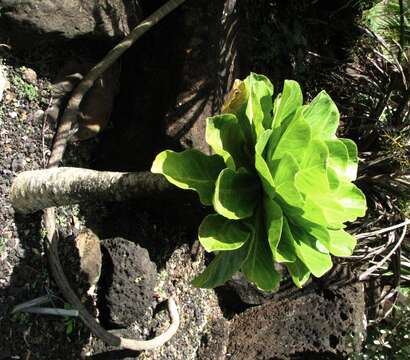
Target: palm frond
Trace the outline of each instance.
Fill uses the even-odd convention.
[[[364,12],[364,20],[369,29],[380,36],[389,44],[390,52],[389,56],[397,56],[401,62],[402,55],[410,48],[410,5],[409,1],[397,0],[385,0],[378,2],[375,6]]]

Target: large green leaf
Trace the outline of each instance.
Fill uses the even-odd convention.
[[[267,230],[268,238],[269,245],[272,253],[274,259],[276,255],[276,250],[278,246],[281,236],[282,232],[283,220],[283,213],[281,207],[273,200],[265,196],[264,201],[265,225]]]
[[[270,129],[266,129],[268,130],[264,130],[258,137],[257,141],[255,145],[255,153],[260,155],[263,156],[266,148],[266,146],[268,143],[272,133],[272,130]]]
[[[295,177],[298,172],[301,169],[292,155],[287,152],[280,160],[277,165],[273,180],[276,192],[280,198],[281,204],[286,212],[292,214],[297,213],[301,213],[300,208],[303,207],[304,200],[301,194],[298,190],[295,185]]]
[[[336,191],[340,185],[340,180],[333,168],[329,167],[328,166],[326,173],[327,171],[327,180],[331,191]]]
[[[295,242],[294,241],[295,251],[297,256],[304,264],[314,276],[319,277],[323,276],[327,271],[331,269],[332,263],[330,255],[322,252],[317,249],[316,240],[310,235],[304,229],[297,226],[292,226],[292,232]]]
[[[263,156],[266,146],[272,133],[272,130],[265,130],[258,138],[258,140],[255,146],[255,167],[257,171],[259,177],[262,183],[263,190],[267,196],[273,199],[275,195],[275,185],[272,176],[271,172]]]
[[[302,213],[301,215],[299,211],[296,215],[300,215],[305,219],[316,224],[322,225],[323,226],[327,226],[328,224],[327,218],[325,217],[324,210],[326,209],[323,209],[315,202],[309,197],[304,198],[304,203],[302,209]]]
[[[261,215],[258,211],[258,214],[249,220],[248,224],[251,230],[251,236],[249,244],[249,250],[248,255],[242,266],[242,271],[248,280],[255,284],[260,289],[266,291],[270,291],[279,287],[280,277],[274,266],[274,260],[266,238],[266,234],[264,230],[264,225],[260,216]]]
[[[280,159],[287,153],[291,154],[295,158],[298,163],[301,163],[306,149],[307,148],[311,138],[311,131],[309,125],[304,119],[300,110],[295,115],[295,116],[281,136],[275,148],[275,131],[272,135],[268,150],[268,161]]]
[[[345,177],[347,180],[352,181],[356,179],[358,167],[358,153],[356,144],[351,140],[349,139],[340,138],[342,139],[338,139],[343,142],[347,149],[348,153],[348,163],[346,168]]]
[[[279,128],[282,123],[286,120],[293,116],[296,112],[303,104],[303,96],[299,85],[296,81],[290,80],[285,80],[282,94],[277,98],[274,111],[274,117],[273,124],[272,128]]]
[[[255,138],[266,129],[271,127],[272,119],[271,111],[272,107],[273,85],[266,76],[265,76],[252,73],[246,78],[245,83],[249,96],[246,111],[246,116],[248,120],[252,125],[255,134]]]
[[[231,279],[233,274],[239,271],[248,254],[248,246],[247,244],[233,251],[220,251],[203,272],[192,281],[193,286],[204,288],[212,288],[223,285],[227,281]]]
[[[309,143],[303,154],[303,159],[301,165],[301,169],[307,169],[316,167],[320,167],[324,170],[326,169],[329,153],[328,149],[326,145],[323,141],[316,139],[312,139]]]
[[[352,183],[343,181],[340,185],[336,191],[331,193],[337,201],[340,206],[344,208],[345,212],[345,216],[343,222],[348,221],[354,221],[358,217],[362,217],[365,215],[367,207],[366,203],[366,199],[362,191],[358,188]]]
[[[273,133],[270,142],[268,154],[268,158],[271,159],[281,137],[291,123],[296,119],[302,117],[302,110],[303,96],[298,83],[292,80],[286,80],[284,84],[283,92],[275,98],[273,111],[274,117],[272,127]]]
[[[273,199],[275,196],[275,187],[271,172],[266,162],[262,156],[258,154],[255,154],[255,167],[257,171],[259,177],[261,181],[264,192],[266,195]]]
[[[363,216],[366,207],[364,195],[352,184],[344,180],[343,176],[338,178],[334,178],[337,168],[341,175],[345,172],[340,160],[337,164],[333,163],[333,167],[329,163],[329,168],[326,169],[327,147],[323,145],[324,143],[318,140],[313,140],[305,153],[305,157],[302,165],[304,168],[298,172],[295,178],[295,182],[296,188],[306,196],[304,210],[306,218],[313,222],[323,225],[327,225],[336,229],[341,227],[343,222],[355,220],[359,216]],[[343,143],[336,141],[327,142],[326,144],[330,144],[331,152],[335,153],[337,147],[341,151],[346,148]],[[346,156],[343,161],[346,163]],[[329,185],[329,178],[331,182]]]
[[[243,219],[251,216],[257,203],[260,189],[259,182],[256,177],[250,174],[243,168],[236,171],[226,168],[219,175],[216,182],[213,203],[215,211],[221,215],[229,219]]]
[[[301,212],[295,215],[290,215],[289,218],[292,224],[302,229],[316,241],[316,248],[320,251],[324,253],[329,253],[330,241],[330,237],[329,232],[326,225],[326,221],[324,217],[319,219],[323,220],[320,222],[314,222],[310,220],[306,219],[305,213]]]
[[[281,236],[275,255],[275,260],[280,263],[287,263],[296,261],[295,244],[294,246],[295,241],[291,232],[287,218],[283,216],[283,224]]]
[[[227,166],[234,170],[243,166],[249,167],[249,162],[247,158],[245,138],[239,125],[236,116],[232,114],[225,114],[208,118],[206,130],[206,141],[212,148],[216,154],[222,156]]]
[[[235,221],[227,219],[217,214],[213,214],[205,217],[199,228],[199,241],[207,252],[218,251],[234,250],[243,246],[250,236],[249,229],[239,221]]]
[[[204,205],[212,205],[212,201],[215,188],[215,183],[217,179],[218,175],[225,166],[223,159],[219,155],[208,156],[196,150],[186,150],[180,153],[177,153],[170,150],[166,150],[157,155],[152,165],[151,172],[156,173],[163,174],[169,182],[183,189],[195,190],[199,194],[200,200]]]
[[[341,140],[337,139],[333,139],[325,141],[329,151],[329,157],[328,166],[334,170],[338,176],[342,178],[342,179],[346,177],[349,160],[349,156],[347,148]]]
[[[295,186],[300,192],[308,196],[317,193],[329,193],[329,185],[327,173],[327,159],[329,155],[326,145],[321,140],[312,140],[307,148],[306,148],[301,166],[301,170],[295,175]]]
[[[303,217],[315,223],[327,226],[333,229],[339,229],[343,227],[343,223],[347,221],[353,221],[358,217],[364,216],[366,209],[366,199],[362,192],[352,183],[341,181],[338,187],[335,191],[311,193],[305,200],[304,213]],[[322,220],[324,216],[325,221]]]
[[[336,191],[330,191],[326,193],[317,192],[317,193],[310,195],[305,198],[305,203],[303,209],[303,217],[308,220],[317,224],[329,227],[333,229],[338,229],[342,228],[344,222],[353,221],[358,217],[364,216],[366,209],[366,200],[362,192],[354,185],[350,183],[341,182]]]
[[[317,249],[321,252],[328,254],[329,252],[331,240],[329,232],[327,228],[323,226],[310,222],[306,220],[301,217],[296,219],[292,218],[296,224],[304,229],[311,237],[315,239],[315,245]]]
[[[348,220],[350,218],[343,207],[340,203],[336,196],[331,197],[332,192],[322,193],[319,192],[310,196],[306,197],[305,202],[304,213],[303,217],[308,220],[323,226],[327,226],[333,229],[338,229],[342,227],[343,222]]]
[[[297,173],[300,169],[300,167],[293,156],[289,153],[285,153],[279,161],[274,174],[274,182],[276,186],[281,186],[282,184],[295,181],[295,177]]]
[[[332,255],[337,256],[351,256],[355,247],[357,242],[355,238],[344,230],[340,229],[341,230],[329,230],[330,238],[330,243],[329,250]]]
[[[307,196],[314,196],[315,192],[324,192],[329,193],[330,189],[327,174],[327,168],[324,169],[319,165],[316,166],[300,170],[297,174],[295,178],[295,183],[297,190]]]
[[[285,264],[290,274],[295,285],[300,288],[309,280],[311,274],[308,268],[298,259],[296,259],[296,261],[291,263],[287,263]]]
[[[309,105],[304,108],[303,113],[305,119],[310,126],[312,131],[312,137],[317,138],[322,140],[334,138],[339,122],[339,112],[336,106],[328,94],[324,90],[317,95]]]

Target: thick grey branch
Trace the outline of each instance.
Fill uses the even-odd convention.
[[[16,177],[12,185],[10,197],[11,202],[16,211],[23,213],[28,213],[54,206],[59,206],[92,200],[119,201],[130,199],[153,198],[175,188],[167,182],[163,176],[146,172],[123,173],[119,172],[104,172],[80,168],[63,167],[23,172]]]

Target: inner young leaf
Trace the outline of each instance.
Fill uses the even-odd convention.
[[[253,175],[249,174],[246,170],[242,168],[236,171],[226,168],[220,173],[216,182],[213,203],[215,211],[221,215],[229,219],[242,219],[252,216],[256,205],[259,200],[260,192],[260,185],[258,179]]]

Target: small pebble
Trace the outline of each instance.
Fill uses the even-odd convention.
[[[31,143],[27,144],[26,145],[26,149],[31,153],[35,153],[36,149],[36,148],[35,144]]]
[[[13,99],[14,95],[12,93],[8,92],[7,92],[4,97],[4,101],[6,104],[10,103]]]
[[[23,170],[25,165],[26,165],[26,161],[25,158],[18,157],[12,160],[11,168],[13,172],[18,172]]]
[[[25,258],[26,256],[26,250],[20,246],[18,246],[18,248],[17,246],[15,250],[16,252],[16,256],[20,258]]]
[[[9,113],[9,116],[13,119],[15,119],[18,115],[18,113],[14,111],[13,111]]]
[[[22,71],[22,78],[29,83],[35,85],[37,81],[37,75],[36,73],[33,69],[29,68],[24,68]]]
[[[42,120],[44,116],[44,111],[40,109],[36,111],[33,115],[33,117],[34,121],[39,122],[37,121],[42,121]]]

